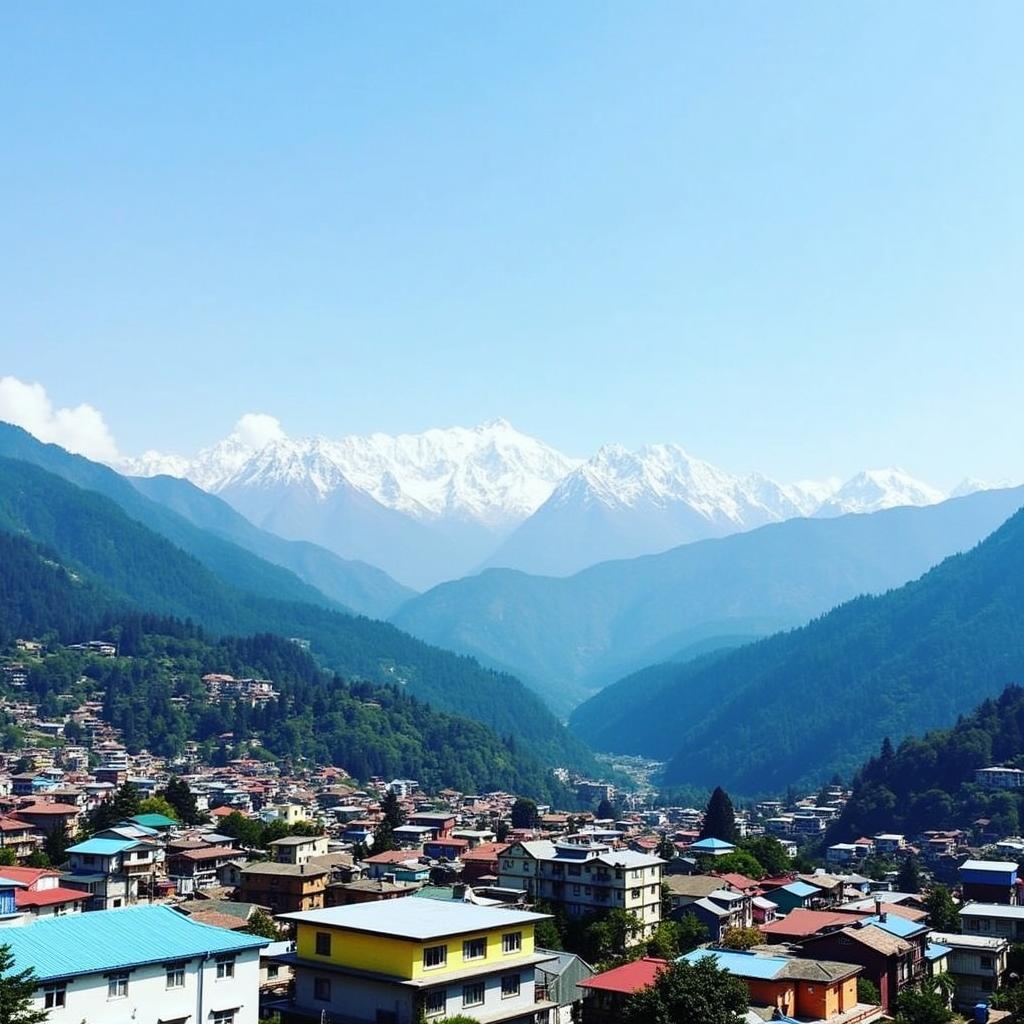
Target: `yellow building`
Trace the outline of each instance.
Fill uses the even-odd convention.
[[[322,1020],[330,1024],[408,1024],[460,1014],[491,1024],[547,1024],[553,1003],[536,999],[535,966],[554,958],[534,951],[534,925],[548,915],[471,904],[412,897],[283,915],[279,919],[296,927],[296,950],[280,958],[295,970],[295,997],[278,1007],[284,1024]]]

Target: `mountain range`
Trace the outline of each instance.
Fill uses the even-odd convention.
[[[292,439],[268,416],[270,426],[257,432],[237,428],[227,438],[189,458],[150,452],[115,467],[128,476],[143,477],[162,475],[183,478],[220,497],[257,526],[287,539],[313,542],[343,557],[379,567],[406,586],[422,589],[490,567],[512,568],[544,575],[568,575],[599,562],[654,553],[697,540],[723,536],[796,517],[822,517],[939,502],[945,494],[899,469],[864,471],[848,480],[781,484],[761,474],[738,476],[698,459],[676,444],[653,444],[634,451],[607,444],[586,461],[572,457],[498,419],[473,428],[433,429],[421,434]],[[957,493],[984,488],[981,482],[965,481]]]
[[[916,580],[880,596],[855,598],[803,627],[728,651],[710,653],[689,662],[652,668],[608,687],[573,712],[572,725],[581,736],[599,748],[667,758],[666,783],[692,786],[722,785],[743,795],[777,792],[792,784],[816,784],[835,772],[850,773],[889,736],[895,744],[909,734],[947,724],[979,702],[1024,679],[1024,509],[970,551],[952,556]]]
[[[879,593],[913,579],[949,555],[974,546],[1024,504],[1024,488],[980,492],[921,508],[901,507],[868,514],[792,519],[726,537],[683,545],[659,554],[603,563],[562,579],[495,569],[438,586],[406,602],[391,618],[396,625],[424,640],[476,657],[484,663],[513,673],[532,686],[561,714],[605,685],[652,663],[676,660],[797,626],[862,593]]]

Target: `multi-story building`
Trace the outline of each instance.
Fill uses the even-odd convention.
[[[570,838],[556,843],[546,840],[514,842],[502,855],[499,867],[499,886],[526,891],[529,898],[563,906],[568,915],[580,917],[615,908],[629,912],[639,920],[641,927],[637,940],[649,937],[661,920],[661,883],[665,861],[660,858],[629,850],[613,849],[607,844]]]
[[[303,865],[309,863],[313,858],[326,855],[328,851],[328,838],[325,834],[321,836],[289,836],[273,841],[269,844],[270,850],[274,860],[279,863]]]
[[[1001,904],[988,904],[971,902],[964,905],[959,911],[962,931],[966,935],[976,934],[1007,939],[1013,943],[1024,942],[1024,906]]]
[[[158,849],[152,845],[141,841],[91,838],[68,849],[70,872],[64,875],[62,884],[90,894],[86,909],[92,911],[116,909],[137,902],[140,878],[154,874],[158,860]]]
[[[268,940],[197,923],[165,906],[146,906],[41,920],[4,931],[4,943],[10,947],[15,969],[33,968],[38,983],[32,1009],[48,1012],[52,1021],[129,1021],[133,1024],[165,1024],[182,1021],[209,1024],[257,1024],[259,1017],[259,950]]]
[[[1016,861],[994,861],[970,859],[960,865],[959,876],[964,898],[969,902],[995,903],[1014,905],[1018,904],[1018,867]]]
[[[1007,971],[1007,961],[1010,944],[1006,939],[973,934],[965,935],[932,932],[930,941],[949,948],[948,961],[948,971],[956,985],[955,1004],[961,1008],[970,1008],[980,1001],[990,1002],[993,993],[1000,988]]]
[[[294,971],[294,998],[271,1007],[280,1011],[283,1024],[320,1020],[372,1024],[408,1024],[459,1015],[495,1024],[547,1024],[554,1002],[537,998],[537,965],[556,959],[552,953],[538,953],[534,946],[534,925],[546,915],[463,903],[412,898],[281,916],[296,927],[296,951],[278,958]]]
[[[309,865],[284,864],[273,862],[261,862],[247,865],[241,872],[237,898],[241,901],[267,907],[276,914],[319,909],[324,906],[324,894],[330,873],[328,869]]]

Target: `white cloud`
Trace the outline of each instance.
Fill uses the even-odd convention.
[[[12,376],[0,377],[0,419],[20,426],[43,442],[56,444],[68,450],[102,462],[117,463],[120,458],[116,443],[100,412],[87,402],[74,407],[55,408],[43,386],[38,383],[28,384]]]
[[[238,420],[232,434],[249,447],[259,450],[272,441],[285,440],[286,435],[278,419],[271,415],[263,413],[247,413]]]

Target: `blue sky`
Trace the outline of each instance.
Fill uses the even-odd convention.
[[[1023,6],[1017,3],[541,3],[10,4],[0,7],[0,119],[5,135],[0,157],[0,373],[43,385],[55,406],[95,405],[122,450],[190,450],[223,436],[245,411],[274,413],[292,435],[418,429],[502,417],[576,455],[605,443],[673,440],[732,470],[759,469],[789,480],[896,463],[945,487],[963,476],[1024,477],[1019,439],[1024,433],[1024,133]]]

